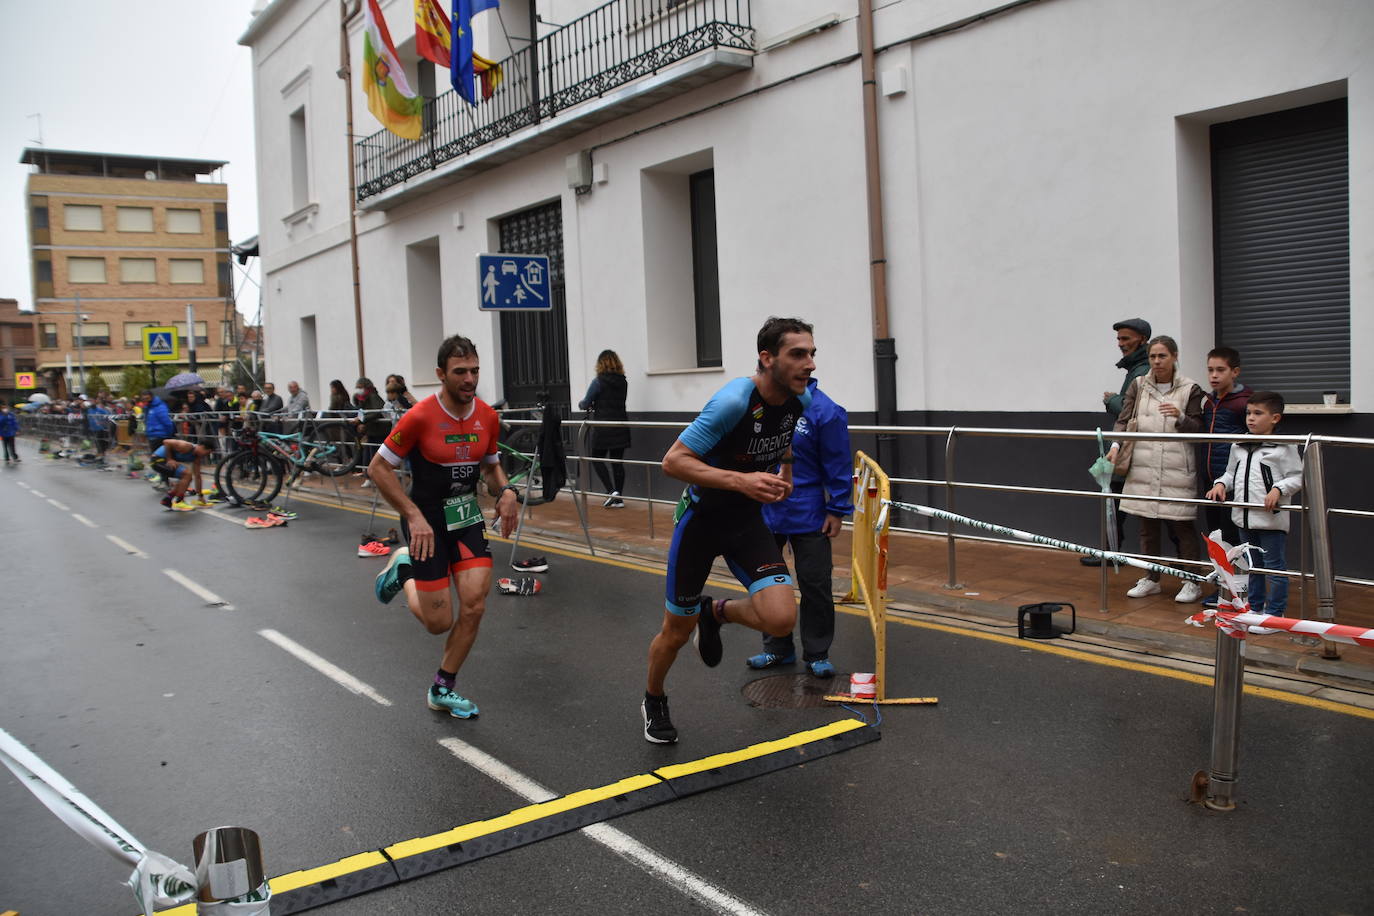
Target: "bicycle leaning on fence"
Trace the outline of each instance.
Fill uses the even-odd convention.
[[[291,487],[304,473],[312,472],[331,477],[341,477],[357,467],[361,452],[360,442],[349,438],[324,440],[310,427],[288,434],[268,432],[247,427],[235,434],[239,448],[218,466],[215,479],[218,490],[233,503],[271,502],[284,486]]]

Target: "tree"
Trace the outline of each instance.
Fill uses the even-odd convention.
[[[147,367],[140,365],[129,365],[124,367],[122,374],[122,386],[121,393],[128,397],[136,397],[150,386],[150,375]]]
[[[99,367],[92,366],[87,369],[85,375],[85,385],[86,389],[83,393],[88,396],[97,395],[102,391],[109,391],[109,385],[107,381],[104,377]]]

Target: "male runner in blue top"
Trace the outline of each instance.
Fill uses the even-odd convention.
[[[706,666],[716,667],[722,658],[721,625],[731,621],[774,636],[790,635],[798,612],[791,579],[780,548],[762,519],[761,506],[785,500],[792,489],[790,444],[794,427],[811,399],[807,384],[815,365],[812,326],[798,319],[770,317],[757,334],[758,364],[753,376],[733,379],[717,392],[665,455],[662,466],[666,474],[689,484],[680,503],[668,560],[665,611],[661,628],[650,645],[646,691],[642,707],[645,738],[652,743],[671,744],[677,740],[664,689],[666,676],[679,651],[695,628],[698,650]],[[733,574],[749,589],[747,598],[716,600],[701,593],[716,556],[724,556]]]

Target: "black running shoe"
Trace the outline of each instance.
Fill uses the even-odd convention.
[[[549,568],[547,560],[544,556],[533,556],[524,560],[512,562],[512,568],[522,572],[537,573],[547,572]]]
[[[670,719],[667,696],[652,697],[646,693],[641,708],[644,724],[644,735],[647,741],[658,744],[669,744],[676,743],[678,734]]]
[[[714,599],[709,596],[703,596],[699,606],[697,627],[694,636],[694,642],[704,663],[709,667],[715,667],[720,664],[723,654],[723,647],[720,635],[721,623],[716,619],[714,611]]]

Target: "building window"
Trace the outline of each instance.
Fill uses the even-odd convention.
[[[225,347],[234,347],[236,344],[236,323],[233,321],[222,321],[222,339],[221,344]]]
[[[120,258],[120,283],[156,283],[156,260],[149,258]]]
[[[225,297],[232,295],[232,274],[230,262],[226,260],[217,262],[217,270],[218,294]]]
[[[227,211],[221,208],[217,208],[214,213],[214,223],[216,232],[228,232]]]
[[[691,224],[696,355],[698,367],[718,367],[722,365],[720,321],[720,305],[714,176],[714,169],[707,169],[688,176],[691,205]]]
[[[195,209],[167,208],[166,213],[166,229],[168,233],[181,234],[200,234],[202,230],[202,223],[201,210]]]
[[[49,228],[49,214],[47,205],[34,205],[32,208],[32,225],[35,230],[43,230]]]
[[[50,283],[53,281],[52,266],[51,260],[35,260],[35,270],[36,282],[41,283]]]
[[[83,205],[65,204],[64,209],[64,228],[69,231],[103,231],[103,223],[102,208],[98,205]]]
[[[56,349],[58,346],[58,331],[56,323],[44,323],[41,327],[41,348],[46,349]]]
[[[142,207],[120,206],[117,210],[117,231],[122,232],[154,232],[154,226],[153,209],[149,207]]]
[[[68,281],[74,284],[98,284],[106,282],[106,263],[104,258],[78,257],[68,257]]]
[[[289,115],[289,129],[291,196],[293,212],[302,209],[310,202],[309,193],[309,177],[306,111],[304,105]]]
[[[142,329],[146,327],[153,327],[158,325],[152,322],[124,322],[124,346],[133,348],[142,346]]]
[[[73,346],[96,347],[106,347],[110,346],[109,324],[105,322],[84,322],[80,325],[72,323]]]
[[[1215,274],[1216,340],[1242,353],[1247,386],[1279,391],[1290,404],[1318,404],[1324,391],[1336,391],[1347,404],[1351,393],[1349,178],[1347,100],[1329,102],[1211,126]]]
[[[200,259],[182,259],[174,258],[169,260],[169,282],[173,284],[204,284],[204,262]]]
[[[195,342],[198,347],[206,346],[208,343],[208,322],[200,321],[196,321],[195,326],[196,338]],[[187,343],[186,334],[186,322],[178,322],[173,324],[177,332],[180,347],[186,347]]]

